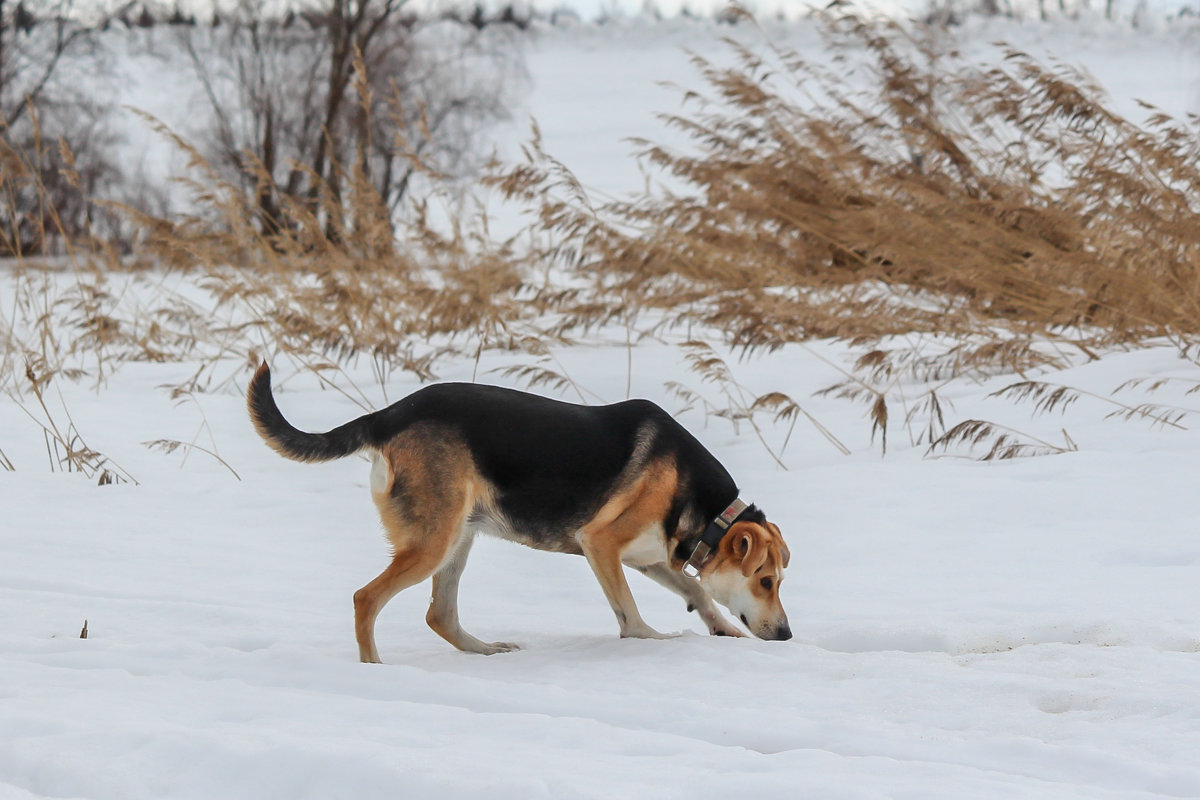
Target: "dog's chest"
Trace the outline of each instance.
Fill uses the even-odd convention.
[[[644,530],[621,549],[621,560],[631,566],[649,566],[667,561],[668,556],[665,533],[661,523],[654,523]]]

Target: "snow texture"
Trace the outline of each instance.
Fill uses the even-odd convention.
[[[173,402],[159,386],[184,380],[194,364],[127,364],[100,389],[63,383],[63,399],[87,441],[136,476],[141,484],[104,487],[48,469],[41,435],[13,402],[0,403],[0,445],[18,468],[0,480],[0,798],[440,798],[1055,798],[1200,797],[1200,551],[1194,509],[1200,442],[1196,432],[1104,419],[1110,408],[1085,396],[1064,417],[1031,417],[1029,409],[985,396],[1012,378],[946,386],[955,419],[986,418],[1059,442],[1066,427],[1079,452],[998,463],[926,457],[897,424],[882,458],[861,406],[812,393],[835,382],[853,357],[843,345],[816,343],[731,365],[751,392],[786,391],[852,449],[845,457],[801,420],[776,466],[754,435],[694,408],[680,415],[785,531],[793,559],[781,593],[796,637],[790,643],[709,637],[679,599],[633,573],[629,579],[648,623],[682,635],[666,641],[624,640],[586,561],[487,539],[478,541],[462,583],[462,624],[476,636],[520,643],[516,653],[485,657],[456,652],[424,625],[428,585],[402,592],[383,612],[376,630],[384,665],[359,665],[353,639],[351,594],[385,566],[387,553],[367,490],[368,464],[357,458],[320,466],[284,462],[256,438],[236,390]],[[620,137],[654,133],[652,114],[670,96],[653,81],[689,77],[681,45],[717,47],[690,27],[683,33],[605,37],[589,29],[545,34],[530,46],[531,100],[549,150],[579,170],[586,183],[617,195],[637,180]],[[1088,65],[1127,108],[1138,95],[1179,113],[1194,107],[1195,51],[1180,34],[1085,26],[978,23],[971,48],[999,38]],[[687,370],[677,343],[646,343],[628,354],[618,334],[555,354],[577,384],[608,402],[643,395],[679,412],[663,381],[677,380],[717,396]],[[1053,379],[1106,395],[1128,377],[1200,379],[1195,366],[1166,346],[1080,363]],[[298,426],[324,430],[362,412],[348,398],[300,377],[284,381],[279,404]],[[139,442],[198,437],[242,476],[202,453],[163,455]],[[350,373],[377,406],[386,400],[365,365]],[[479,370],[491,382],[510,361],[492,354]],[[470,379],[474,364],[447,363],[442,379]],[[399,376],[385,387],[391,401],[418,386]],[[788,430],[767,425],[764,436],[779,451]]]

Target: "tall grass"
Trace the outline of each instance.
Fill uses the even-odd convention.
[[[1200,329],[1200,227],[1195,224],[1200,185],[1200,140],[1193,120],[1177,121],[1155,111],[1142,127],[1115,114],[1086,76],[1065,65],[1047,66],[1009,49],[1001,66],[976,66],[947,51],[936,31],[839,16],[824,21],[834,61],[819,63],[779,46],[761,52],[731,39],[732,66],[693,57],[707,89],[685,93],[692,112],[663,117],[691,140],[692,148],[677,151],[643,141],[641,156],[683,188],[625,203],[592,204],[535,143],[528,161],[495,180],[509,195],[537,205],[554,254],[626,301],[669,308],[729,330],[733,343],[755,349],[817,337],[868,338],[920,330],[961,336],[996,331],[1068,338],[1097,345],[1134,342],[1153,336],[1189,337]]]
[[[691,143],[680,150],[640,141],[641,158],[671,186],[624,202],[595,201],[568,167],[546,151],[536,129],[521,163],[495,166],[481,186],[533,210],[533,223],[512,240],[496,241],[481,209],[443,195],[395,216],[352,163],[336,170],[349,191],[321,191],[314,202],[287,201],[270,227],[256,214],[256,197],[273,189],[268,171],[248,161],[261,184],[251,190],[228,182],[190,144],[152,122],[188,156],[195,212],[166,220],[126,210],[142,230],[134,262],[181,274],[202,293],[159,290],[134,310],[105,292],[105,279],[130,263],[93,246],[74,288],[51,300],[26,283],[28,297],[13,306],[25,322],[10,325],[0,384],[17,393],[22,362],[37,357],[43,374],[110,371],[125,359],[190,360],[200,365],[178,394],[224,386],[264,354],[287,361],[350,394],[342,378],[348,365],[366,358],[381,386],[396,369],[433,380],[439,359],[452,355],[476,361],[491,348],[520,354],[509,374],[529,383],[583,391],[550,357],[548,346],[608,325],[629,343],[674,327],[699,380],[718,391],[715,400],[688,386],[669,387],[681,401],[750,428],[779,463],[784,446],[767,442],[758,419],[811,424],[840,452],[849,450],[798,402],[779,390],[753,396],[700,337],[720,339],[747,355],[822,338],[848,339],[861,353],[824,392],[862,404],[881,450],[899,427],[932,452],[981,447],[989,459],[1072,450],[1076,445],[1065,432],[1061,446],[976,419],[951,425],[941,390],[955,378],[1018,374],[1025,381],[998,394],[1017,403],[1051,397],[1054,390],[1024,377],[1095,357],[1102,349],[1169,339],[1192,361],[1200,325],[1200,228],[1195,223],[1200,174],[1200,141],[1194,120],[1178,121],[1150,109],[1142,126],[1117,115],[1083,73],[1008,50],[999,67],[964,62],[937,31],[832,14],[823,20],[832,60],[813,61],[790,49],[729,41],[729,64],[694,57],[703,88],[686,91],[687,112],[663,117]],[[1188,410],[1118,402],[1118,416],[1179,425]],[[64,339],[55,321],[70,320],[80,334]],[[395,143],[402,154],[420,151],[410,142]]]
[[[669,186],[626,202],[593,202],[568,169],[543,150],[536,132],[524,162],[492,176],[492,185],[536,210],[546,258],[554,259],[590,283],[583,308],[663,310],[678,324],[715,329],[746,353],[829,336],[862,346],[863,357],[829,393],[865,403],[869,420],[886,450],[890,405],[903,404],[905,427],[924,429],[914,442],[950,444],[936,390],[955,376],[1009,374],[1062,367],[1113,346],[1135,346],[1167,337],[1194,364],[1193,343],[1200,328],[1200,226],[1195,225],[1200,185],[1200,141],[1195,118],[1179,121],[1148,107],[1144,125],[1120,116],[1086,75],[1065,64],[1046,65],[1009,48],[999,66],[963,61],[938,28],[901,26],[836,12],[822,19],[830,58],[815,61],[781,46],[754,47],[729,39],[730,64],[692,57],[705,87],[683,91],[687,112],[662,117],[691,144],[675,149],[640,140],[640,156]],[[993,447],[992,457],[1069,450],[1070,446]]]

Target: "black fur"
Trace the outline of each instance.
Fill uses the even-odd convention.
[[[648,400],[632,400],[604,406],[577,405],[505,388],[475,384],[447,383],[430,385],[389,406],[323,433],[304,433],[287,422],[272,397],[269,371],[264,364],[252,379],[247,397],[251,416],[263,437],[285,456],[301,461],[326,461],[381,446],[416,422],[441,423],[453,429],[466,441],[481,474],[498,490],[498,505],[512,523],[533,545],[555,550],[554,540],[590,519],[611,494],[631,459],[640,456],[646,461],[659,457],[672,458],[679,474],[679,489],[664,523],[666,534],[686,538],[696,535],[739,494],[735,482],[717,459],[667,412]],[[699,530],[677,530],[686,520]]]
[[[252,378],[248,390],[247,400],[251,418],[261,435],[282,454],[294,460],[309,462],[321,462],[341,458],[360,451],[370,443],[363,436],[367,431],[361,423],[365,417],[352,421],[325,433],[309,433],[298,430],[284,418],[275,401],[271,389],[270,371],[264,362]]]

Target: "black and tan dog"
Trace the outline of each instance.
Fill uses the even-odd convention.
[[[790,556],[778,529],[757,508],[738,501],[737,486],[722,465],[668,413],[649,401],[635,400],[595,407],[571,404],[505,388],[455,383],[429,385],[394,404],[323,433],[303,433],[285,420],[272,397],[269,370],[264,362],[247,390],[250,415],[263,440],[287,458],[318,463],[366,450],[372,452],[371,491],[394,551],[390,566],[354,595],[356,637],[362,662],[379,662],[373,626],[380,609],[397,593],[433,575],[433,596],[426,620],[433,630],[459,649],[488,654],[516,649],[511,643],[486,643],[465,632],[458,622],[457,587],[476,531],[484,531],[543,550],[585,555],[618,618],[622,637],[662,638],[641,618],[621,567],[625,563],[682,596],[715,635],[743,635],[717,608],[713,600],[725,606],[759,638],[786,640],[792,635],[777,592]]]

